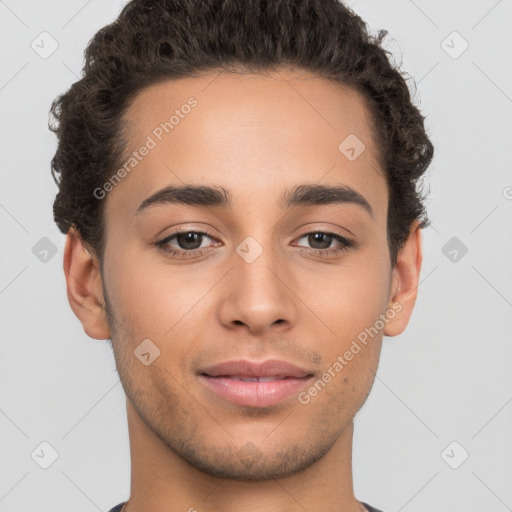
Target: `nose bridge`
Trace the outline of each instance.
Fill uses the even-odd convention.
[[[235,249],[232,260],[234,268],[230,274],[227,297],[223,305],[223,322],[233,325],[243,323],[251,330],[258,331],[264,330],[275,323],[294,322],[294,311],[293,296],[285,283],[291,278],[285,268],[286,264],[279,249],[273,245],[272,236],[267,234],[259,237],[260,241],[253,236],[247,236]]]
[[[280,256],[278,248],[274,247],[270,237],[267,236],[262,243],[258,242],[254,237],[249,236],[236,248],[237,258],[235,258],[235,269],[241,280],[240,282],[247,291],[256,291],[261,288],[268,294],[275,295],[283,285],[276,275],[280,272]]]

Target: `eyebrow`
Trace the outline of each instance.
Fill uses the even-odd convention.
[[[149,208],[157,205],[172,204],[181,204],[202,207],[212,206],[229,209],[234,205],[231,192],[223,187],[219,186],[189,185],[178,186],[170,185],[156,192],[143,201],[137,209],[135,214],[137,215]],[[279,204],[284,210],[299,206],[338,204],[354,204],[364,208],[373,218],[373,211],[367,200],[356,190],[346,185],[333,185],[303,184],[284,191],[279,200]]]

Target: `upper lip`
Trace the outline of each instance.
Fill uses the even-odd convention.
[[[305,369],[299,367],[285,361],[272,359],[257,363],[244,360],[240,360],[228,361],[218,364],[200,369],[198,373],[212,377],[282,377],[302,378],[313,375]]]

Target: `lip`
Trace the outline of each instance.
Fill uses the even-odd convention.
[[[229,361],[198,370],[199,379],[208,389],[220,397],[238,405],[253,407],[268,407],[279,403],[294,395],[306,386],[314,375],[309,371],[284,361],[274,359],[258,363],[245,360]],[[238,379],[261,379],[265,381],[246,381]]]
[[[270,359],[262,362],[253,362],[246,360],[238,360],[228,361],[208,367],[200,369],[197,373],[207,375],[213,377],[231,377],[235,376],[256,377],[285,377],[302,378],[312,373],[307,370],[282,360]]]

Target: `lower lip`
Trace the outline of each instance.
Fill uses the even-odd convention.
[[[278,380],[263,382],[253,382],[243,381],[222,377],[211,377],[204,375],[200,375],[200,379],[208,388],[221,397],[238,405],[253,407],[266,407],[275,405],[292,396],[301,391],[311,379],[313,377],[295,378],[287,378]]]

